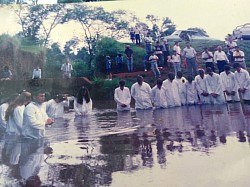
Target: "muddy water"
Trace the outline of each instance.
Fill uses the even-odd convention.
[[[162,110],[134,111],[122,113],[117,113],[114,109],[114,103],[101,103],[96,105],[92,116],[85,118],[75,118],[73,112],[67,113],[63,119],[58,119],[55,124],[46,128],[46,139],[37,141],[25,141],[17,138],[1,136],[0,148],[1,152],[0,161],[0,186],[20,186],[27,183],[36,186],[82,186],[149,187],[202,187],[221,186],[225,187],[236,186],[249,186],[250,144],[250,106],[242,106],[238,104],[234,104],[215,106],[195,106],[174,108]]]

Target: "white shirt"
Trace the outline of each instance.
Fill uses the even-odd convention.
[[[206,97],[201,94],[204,93],[208,93],[205,79],[207,75],[204,75],[204,76],[202,79],[200,75],[198,75],[195,77],[195,81],[196,89],[200,97],[200,102],[203,104],[209,103],[210,102],[210,98],[208,96]]]
[[[181,61],[180,55],[176,54],[177,55],[173,55],[171,56],[172,60],[170,60],[174,63],[180,63]]]
[[[236,45],[237,47],[237,43],[233,41],[231,42],[227,42],[227,46],[231,48],[230,50],[229,48],[229,51],[234,52],[235,50]]]
[[[151,88],[148,83],[143,82],[142,85],[139,85],[137,82],[133,84],[131,88],[131,95],[135,100],[135,109],[148,109],[152,108],[151,97]]]
[[[63,117],[64,113],[64,103],[63,101],[59,103],[58,103],[53,99],[52,99],[45,103],[46,105],[46,112],[49,117],[54,118],[59,118]]]
[[[121,88],[119,87],[115,89],[114,96],[114,100],[116,101],[117,105],[117,110],[119,111],[130,110],[131,95],[130,92],[129,88],[126,87],[125,86],[123,90],[119,89]],[[120,105],[125,104],[126,106],[127,107],[123,107]]]
[[[144,37],[144,39],[145,43],[150,44],[152,44],[153,40],[151,36],[148,36]]]
[[[31,102],[25,107],[23,119],[23,127],[22,134],[26,137],[30,138],[37,139],[41,138],[45,136],[45,125],[48,118],[47,114],[46,113],[46,107],[44,103],[43,104],[39,104],[35,102]]]
[[[13,114],[10,115],[8,120],[7,123],[6,129],[6,133],[10,135],[21,135],[22,131],[23,121],[23,115],[25,107],[23,104],[22,106],[18,106],[13,110]]]
[[[197,92],[195,86],[195,82],[190,82],[192,83],[186,82],[183,87],[182,93],[183,91],[185,98],[185,104],[194,104],[198,103],[198,97]]]
[[[173,48],[174,52],[175,50],[177,54],[180,55],[181,55],[181,50],[180,46],[174,45]]]
[[[186,58],[191,59],[189,58],[194,58],[196,56],[196,52],[194,48],[191,47],[187,48],[189,47],[185,47],[183,50],[183,56]]]
[[[235,63],[236,62],[244,62],[245,60],[244,56],[245,56],[243,51],[240,50],[239,52],[235,51],[234,51],[233,55]],[[242,58],[237,58],[237,57],[241,57]]]
[[[5,117],[6,111],[9,105],[8,103],[2,103],[4,104],[0,105],[0,125],[2,129],[5,129],[6,128],[7,120],[6,122]]]
[[[65,75],[67,75],[70,79],[71,75],[71,72],[73,69],[72,65],[68,63],[69,64],[64,63],[63,65],[62,63],[61,69]]]
[[[167,102],[169,107],[180,106],[181,106],[181,102],[179,90],[179,86],[176,80],[171,81],[167,79],[167,80],[164,81],[162,86],[165,88],[166,92],[165,91]]]
[[[164,87],[160,87],[162,88],[160,90],[157,85],[153,87],[151,93],[151,99],[153,103],[155,108],[167,108],[168,106],[166,97],[165,93],[166,95],[165,91],[166,92]]]
[[[41,79],[41,69],[35,69],[33,70],[32,79],[37,78]]]
[[[74,100],[74,105],[75,115],[90,115],[92,112],[92,101],[90,98],[90,100],[87,104],[86,101],[83,97],[83,103],[81,104],[77,103],[77,99],[75,97]]]
[[[149,58],[149,61],[153,63],[156,63],[158,59],[159,58],[155,55],[151,55]]]
[[[207,52],[204,51],[202,54],[202,58],[206,64],[206,62],[213,62],[213,53],[209,51],[208,51],[208,54],[207,54]],[[209,58],[207,59],[207,58]],[[208,55],[209,54],[209,55]]]
[[[244,94],[241,93],[243,99],[248,100],[250,100],[250,79],[248,71],[241,68],[240,71],[241,72],[235,71],[235,78],[236,82],[238,85],[238,87],[243,89],[243,88],[247,89]]]
[[[229,62],[229,61],[224,51],[217,51],[219,50],[215,51],[214,56],[214,60],[216,64],[217,62],[218,61],[225,61]]]
[[[184,85],[187,81],[185,77],[178,78],[176,77],[175,79],[178,85],[180,98],[181,99],[181,103],[184,104],[185,104],[186,101],[184,93],[182,92]]]

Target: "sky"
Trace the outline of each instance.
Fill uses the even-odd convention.
[[[121,1],[116,1],[94,2],[88,4],[92,6],[102,6],[105,10],[110,11],[121,9],[131,11],[140,18],[145,19],[147,14],[152,14],[160,18],[165,17],[169,17],[176,25],[178,29],[186,29],[192,27],[196,27],[203,28],[209,35],[211,37],[223,40],[227,34],[230,34],[236,26],[250,22],[250,13],[249,9],[250,5],[250,0],[178,0],[125,0]],[[7,33],[12,35],[20,30],[20,26],[16,23],[17,21],[15,16],[8,7],[0,8],[0,17],[2,18],[0,22],[0,34]],[[80,28],[72,26],[56,28],[52,34],[52,37],[55,42],[63,43],[72,38],[74,34],[78,34],[77,32]],[[50,3],[55,2],[55,0],[39,0],[39,3]]]

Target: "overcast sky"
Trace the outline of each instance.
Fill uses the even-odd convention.
[[[204,29],[211,37],[223,40],[228,33],[231,33],[234,28],[239,25],[250,22],[250,13],[249,9],[250,5],[250,0],[180,0],[125,0],[121,1],[109,1],[88,3],[89,5],[96,6],[102,6],[105,10],[110,11],[120,9],[128,10],[135,13],[139,18],[145,18],[147,14],[152,14],[161,18],[164,17],[168,17],[177,25],[177,29],[186,29],[192,27],[199,27]],[[7,33],[12,35],[20,30],[20,26],[16,24],[15,15],[11,13],[10,8],[0,8],[0,15],[1,19],[0,24],[0,34]],[[72,37],[70,34],[77,34],[78,28],[73,27],[73,31],[69,32],[68,28],[58,27],[52,35],[54,41],[61,40],[68,40]],[[55,2],[55,0],[39,0],[39,3]]]

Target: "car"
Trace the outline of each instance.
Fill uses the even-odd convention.
[[[233,39],[246,40],[250,40],[250,23],[246,23],[246,24],[238,26],[233,30],[233,35],[232,33]]]
[[[207,35],[199,32],[195,30],[176,30],[175,32],[168,36],[161,37],[162,40],[167,39],[169,41],[183,41],[200,40],[216,40],[218,39],[211,38]]]

